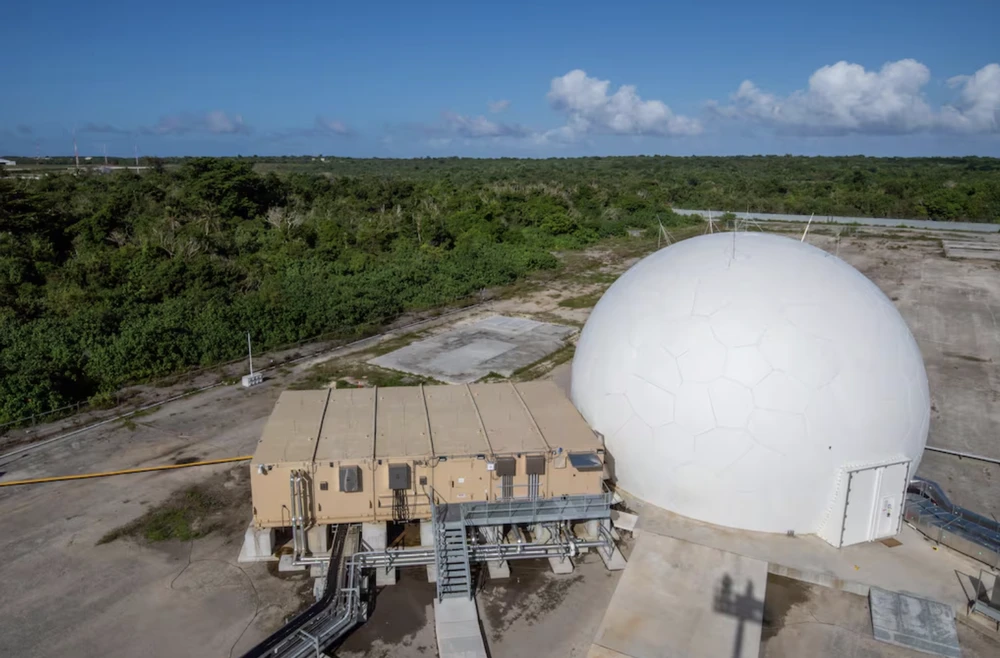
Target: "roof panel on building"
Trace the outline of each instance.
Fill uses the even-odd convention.
[[[281,462],[311,461],[314,456],[329,392],[327,389],[319,391],[286,391],[281,394],[259,440],[253,463],[271,464]]]
[[[500,384],[477,384],[469,386],[486,430],[489,443],[494,454],[508,454],[526,452],[546,452],[548,448],[513,385],[509,383]]]
[[[488,454],[488,447],[468,389],[463,385],[425,386],[424,391],[431,428],[431,439],[435,456],[452,456],[478,454]]]
[[[345,459],[355,459],[370,458],[374,452],[375,410],[375,399],[376,389],[364,388],[330,389],[330,398],[316,453],[316,461],[337,461]]]
[[[572,403],[553,381],[534,381],[516,384],[517,389],[550,447],[554,449],[561,448],[565,451],[590,451],[602,447],[599,441],[586,421]]]
[[[330,389],[319,391],[286,391],[281,395],[266,426],[255,455],[255,463],[310,461],[331,461],[411,457],[535,453],[562,448],[566,452],[595,451],[601,444],[572,404],[552,381],[516,384],[506,383],[412,387]]]
[[[375,453],[376,458],[383,458],[411,456],[416,457],[432,455],[430,440],[428,436],[428,417],[421,386],[414,387],[395,387],[378,389]]]

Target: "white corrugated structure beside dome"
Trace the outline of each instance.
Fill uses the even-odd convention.
[[[594,309],[580,337],[573,364],[571,396],[593,428],[604,435],[619,486],[650,503],[702,521],[748,530],[823,534],[824,525],[842,523],[847,469],[907,460],[911,475],[917,468],[928,434],[930,406],[927,378],[920,351],[903,318],[888,298],[866,277],[839,258],[797,240],[760,233],[722,233],[685,240],[644,258],[613,284]]]

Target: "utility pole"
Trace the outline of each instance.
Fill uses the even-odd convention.
[[[246,334],[247,339],[249,366],[250,368],[250,374],[242,377],[242,386],[248,388],[256,385],[262,383],[263,379],[263,375],[259,372],[255,373],[253,369],[251,335],[249,331]]]

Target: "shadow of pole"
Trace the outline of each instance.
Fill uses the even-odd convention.
[[[733,579],[729,574],[725,574],[714,594],[713,601],[713,608],[716,612],[737,618],[738,624],[732,654],[733,658],[740,658],[743,654],[744,631],[746,622],[751,622],[760,625],[763,620],[764,601],[754,597],[754,586],[752,581],[747,580],[743,593],[736,591]]]

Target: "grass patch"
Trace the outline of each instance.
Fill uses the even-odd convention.
[[[559,302],[560,307],[576,309],[587,308],[593,308],[603,295],[605,291],[601,290],[596,292],[576,297],[564,299]]]
[[[311,368],[302,379],[298,380],[289,387],[294,390],[312,390],[326,388],[333,382],[336,388],[347,388],[356,387],[355,382],[361,382],[365,385],[383,387],[406,386],[422,384],[438,384],[443,383],[431,378],[378,367],[363,363],[323,363]]]
[[[162,504],[146,511],[142,516],[105,534],[98,542],[98,546],[124,538],[129,538],[152,543],[171,540],[188,541],[203,537],[215,531],[238,532],[243,518],[238,512],[249,500],[249,473],[246,465],[234,468],[212,482],[198,484],[176,492]]]
[[[567,343],[563,347],[535,362],[519,369],[514,372],[510,378],[512,381],[531,381],[536,379],[549,372],[556,367],[572,359],[575,352],[575,345],[571,343]]]
[[[395,351],[412,343],[427,337],[429,331],[421,331],[404,335],[381,342],[368,351],[373,357],[380,356]]]

